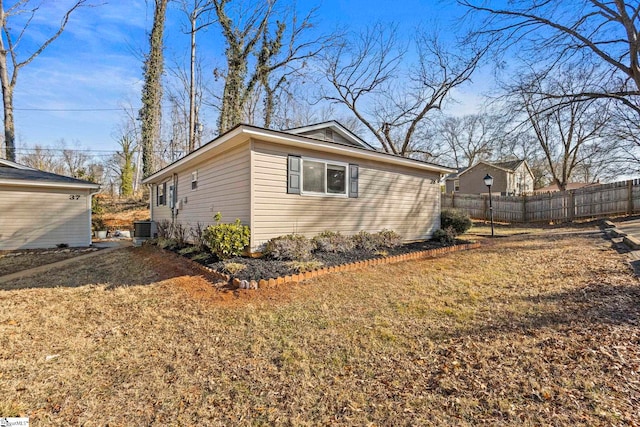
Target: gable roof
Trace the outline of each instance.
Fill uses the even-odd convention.
[[[0,158],[0,167],[5,167],[19,169],[29,169],[34,170],[36,169],[30,167],[13,162],[6,159]]]
[[[0,159],[0,185],[25,186],[54,187],[63,188],[74,188],[99,189],[100,185],[95,183],[52,173],[47,172],[32,168],[9,161],[5,159]]]
[[[463,171],[458,173],[458,177],[473,169],[481,164],[510,173],[514,173],[517,168],[523,163],[524,163],[527,169],[533,178],[534,176],[525,159],[521,160],[518,160],[502,162],[498,162],[494,163],[481,160],[472,166],[467,168]]]
[[[467,167],[463,167],[465,168],[459,168],[457,171],[446,176],[445,180],[457,179],[459,176],[461,174],[469,168]]]
[[[299,135],[284,131],[278,131],[245,124],[238,125],[197,149],[146,178],[142,182],[146,184],[168,175],[173,171],[183,166],[198,162],[200,157],[210,152],[213,154],[217,151],[218,147],[239,145],[253,138],[282,145],[306,148],[330,153],[403,166],[425,171],[443,173],[452,173],[454,169],[432,163],[417,160],[343,143],[325,141],[303,135]]]
[[[367,143],[344,126],[335,120],[323,122],[305,126],[286,129],[285,132],[296,134],[302,134],[308,132],[329,128],[340,135],[347,140],[360,147],[374,150],[376,149]]]
[[[499,167],[503,169],[514,171],[525,161],[523,160],[512,160],[514,161],[498,162],[490,163],[493,165]]]

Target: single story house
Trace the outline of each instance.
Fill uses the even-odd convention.
[[[470,194],[484,194],[488,193],[488,189],[484,182],[484,177],[488,174],[493,177],[492,193],[504,195],[520,195],[529,194],[533,193],[535,177],[525,159],[503,162],[492,162],[480,161],[472,166],[467,168],[461,169],[447,176],[445,180],[445,190],[447,194],[455,193]]]
[[[251,251],[260,251],[263,244],[273,237],[294,233],[313,236],[326,230],[338,231],[344,234],[354,234],[362,230],[373,232],[389,229],[396,231],[407,241],[428,239],[440,224],[440,197],[439,182],[442,175],[454,171],[449,168],[376,151],[337,122],[331,121],[284,131],[279,131],[241,124],[142,181],[151,186],[150,203],[151,219],[157,222],[165,220],[190,228],[214,223],[213,216],[220,211],[223,222],[232,222],[237,218],[251,229]]]
[[[91,246],[91,196],[99,190],[100,186],[94,183],[42,171],[18,164],[4,159],[0,159],[0,204],[2,208],[0,215],[0,250],[32,249],[37,248],[51,248],[63,243],[71,247]]]

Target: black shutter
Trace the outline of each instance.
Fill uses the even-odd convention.
[[[354,164],[349,164],[349,198],[358,198],[358,191],[359,185],[358,187],[359,173],[359,166]]]
[[[301,158],[298,156],[288,155],[288,169],[287,192],[289,194],[301,194]]]
[[[158,206],[160,205],[159,198],[159,186],[157,185],[154,186],[155,191],[156,201],[156,206]]]
[[[163,190],[162,205],[167,205],[167,184],[165,181],[163,184]]]

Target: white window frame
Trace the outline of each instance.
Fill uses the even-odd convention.
[[[350,174],[349,163],[309,157],[301,157],[300,178],[300,193],[301,195],[329,197],[348,198],[349,196],[349,190]],[[323,163],[325,168],[325,173],[324,192],[320,192],[304,191],[304,161],[309,161]],[[343,167],[345,168],[345,174],[344,193],[331,193],[327,192],[327,165],[333,165]]]
[[[198,184],[198,172],[197,170],[191,173],[191,190],[193,191],[197,190]]]

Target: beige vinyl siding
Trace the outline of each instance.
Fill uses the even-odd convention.
[[[250,151],[249,144],[244,144],[240,146],[219,154],[213,158],[177,171],[177,178],[176,199],[178,208],[175,220],[187,228],[193,227],[198,223],[209,225],[214,223],[213,217],[216,212],[221,212],[223,222],[233,222],[238,217],[243,223],[248,225],[250,221],[250,187],[249,183],[250,171]],[[172,220],[170,205],[168,201],[166,206],[155,206],[157,194],[153,193],[153,221]],[[197,171],[197,189],[192,190],[192,175],[193,171]],[[173,181],[169,179],[167,183],[167,198],[169,195],[169,188]]]
[[[361,230],[376,232],[386,228],[398,232],[407,241],[429,238],[439,226],[440,198],[439,175],[407,168],[308,150],[288,148],[259,141],[254,142],[252,185],[253,191],[252,249],[258,250],[262,244],[272,237],[292,233],[297,233],[312,236],[325,230],[339,231],[345,234],[354,234]],[[359,165],[359,198],[287,194],[287,158],[289,154]]]
[[[91,245],[91,227],[90,223],[91,205],[91,197],[88,190],[68,189],[52,189],[36,187],[18,187],[8,186],[0,188],[0,205],[2,209],[0,216],[0,250],[51,248],[63,243],[72,247],[87,246]],[[70,197],[79,195],[77,199]]]

